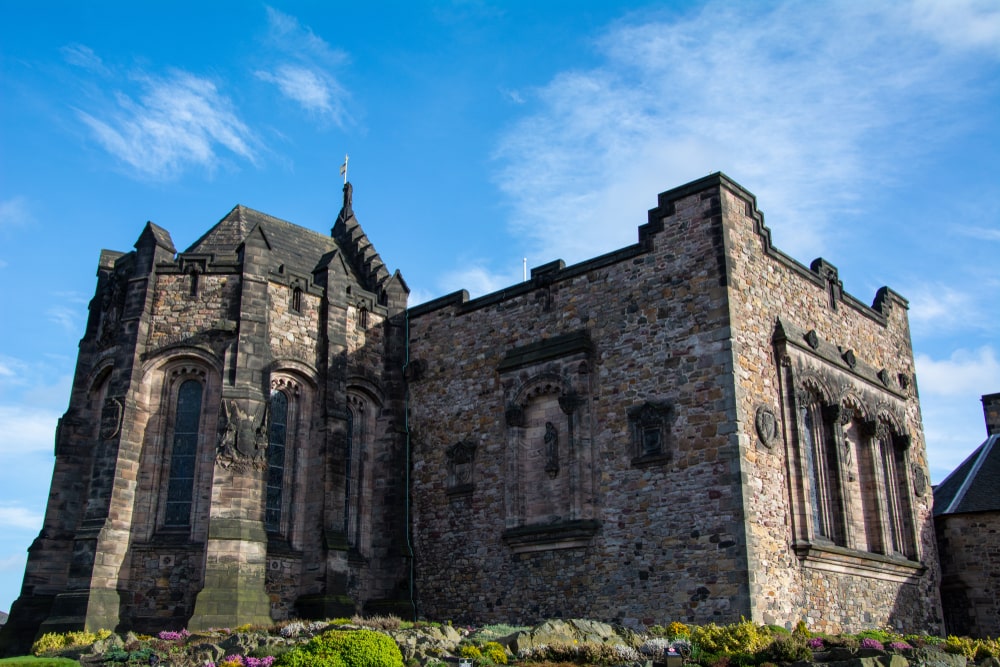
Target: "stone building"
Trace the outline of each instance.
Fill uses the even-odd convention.
[[[535,268],[527,281],[470,301],[464,291],[407,309],[408,288],[399,273],[390,275],[353,215],[350,184],[331,236],[322,235],[239,206],[180,254],[166,231],[148,223],[131,253],[103,252],[68,411],[59,424],[52,489],[43,529],[30,549],[24,584],[4,635],[77,627],[202,628],[301,616],[387,611],[442,619],[523,622],[556,615],[636,622],[753,620],[834,631],[886,624],[929,632],[941,630],[937,557],[905,299],[884,287],[869,306],[843,291],[835,266],[819,258],[807,268],[773,247],[754,196],[720,173],[661,194],[635,245],[568,267],[560,260]]]
[[[934,517],[942,571],[942,601],[947,631],[951,634],[979,637],[1000,637],[1000,393],[982,396],[988,438],[954,471],[934,489]]]

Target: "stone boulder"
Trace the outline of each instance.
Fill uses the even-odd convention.
[[[391,631],[387,632],[398,645],[405,661],[416,659],[422,664],[430,658],[440,658],[454,655],[458,645],[463,637],[457,630],[450,626],[432,626]]]
[[[634,631],[624,628],[618,628],[606,623],[582,619],[571,619],[569,620],[549,620],[529,630],[515,633],[498,641],[516,655],[521,651],[533,649],[539,646],[580,643],[589,643],[636,646],[639,637]]]

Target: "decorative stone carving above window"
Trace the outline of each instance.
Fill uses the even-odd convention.
[[[671,459],[670,427],[675,416],[673,406],[664,402],[647,402],[641,405],[629,408],[627,412],[632,439],[633,460],[632,466],[645,466],[665,463]]]
[[[451,446],[446,450],[447,468],[447,492],[449,496],[466,495],[471,494],[474,488],[473,479],[476,444],[470,441],[461,441]]]

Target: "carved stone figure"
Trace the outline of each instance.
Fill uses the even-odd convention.
[[[223,408],[226,424],[218,447],[217,460],[223,467],[230,467],[236,464],[243,466],[261,467],[266,465],[266,455],[268,443],[268,416],[266,408],[259,408],[252,416],[243,410],[235,400],[223,401]]]
[[[550,478],[554,478],[558,475],[559,469],[558,444],[558,432],[555,426],[550,422],[546,422],[544,439],[546,459],[546,464],[545,469]]]

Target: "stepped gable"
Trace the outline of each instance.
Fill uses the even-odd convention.
[[[979,447],[934,490],[934,512],[935,516],[973,512],[1000,511],[1000,441],[1000,434],[991,434],[983,444]]]
[[[271,255],[276,265],[301,274],[310,275],[324,256],[338,248],[335,240],[319,233],[238,204],[221,220],[191,246],[184,253],[224,255],[233,255],[255,227],[261,227],[271,249]]]
[[[354,214],[352,204],[352,186],[349,182],[344,185],[344,203],[331,234],[342,249],[348,262],[357,274],[360,282],[365,288],[381,297],[386,284],[392,277],[360,225]]]

